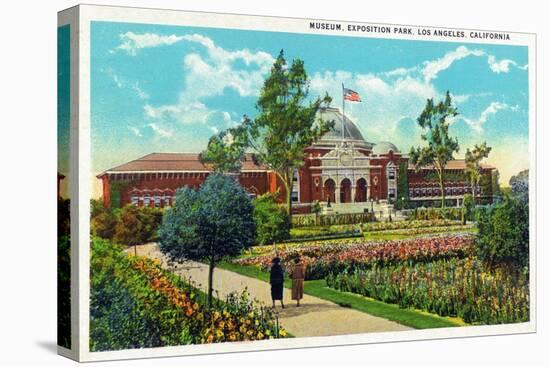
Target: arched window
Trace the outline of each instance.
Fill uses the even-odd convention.
[[[139,200],[140,198],[139,193],[140,195],[139,190],[132,190],[130,194],[131,195],[130,197],[131,205],[138,206],[139,204]]]
[[[173,194],[174,193],[170,190],[166,190],[165,189],[163,198],[164,200],[164,207],[169,206],[171,205],[171,201]]]
[[[340,188],[340,202],[343,203],[347,203],[351,202],[351,181],[347,178],[346,178],[341,181]]]
[[[366,202],[367,198],[367,183],[365,179],[361,178],[357,181],[356,188],[355,202]]]
[[[328,202],[334,203],[335,201],[335,182],[331,179],[327,179],[324,184],[323,189],[323,199],[327,201]]]
[[[151,198],[150,194],[146,193],[148,194],[144,194],[143,199],[143,205],[146,207],[150,206]]]

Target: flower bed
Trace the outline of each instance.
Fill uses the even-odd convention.
[[[321,279],[332,272],[344,271],[350,268],[367,268],[375,264],[381,265],[395,263],[408,260],[423,262],[442,258],[463,257],[471,252],[473,245],[473,237],[468,234],[436,236],[403,240],[379,242],[366,242],[362,240],[336,241],[318,245],[270,246],[270,251],[263,252],[261,255],[251,256],[235,260],[234,263],[242,265],[255,265],[267,270],[271,263],[272,258],[276,255],[280,257],[283,264],[290,264],[299,254],[307,266],[306,279]]]
[[[292,228],[290,232],[291,236],[291,239],[283,242],[293,242],[311,240],[333,239],[340,238],[359,237],[363,234],[359,225],[339,225],[337,226],[313,227],[306,227]]]
[[[345,225],[372,222],[376,220],[373,213],[345,213],[341,214],[324,214],[316,216],[315,214],[297,214],[292,216],[292,227],[305,227],[319,225],[323,226],[338,225]]]
[[[363,232],[367,235],[371,233],[376,234],[381,233],[389,235],[407,235],[412,236],[424,234],[448,233],[455,232],[466,231],[470,231],[474,228],[473,225],[451,225],[447,226],[424,227],[416,228],[409,228],[379,231]]]
[[[433,227],[456,226],[461,224],[460,221],[444,219],[434,219],[430,220],[411,220],[388,222],[376,222],[370,223],[363,225],[363,231],[378,231],[393,230],[406,229],[429,228]]]
[[[159,263],[146,258],[125,255],[121,247],[105,240],[94,238],[92,242],[91,276],[90,323],[90,351],[113,350],[199,343],[267,339],[275,337],[277,332],[273,314],[270,309],[265,309],[256,302],[249,300],[247,293],[229,295],[225,300],[217,300],[211,308],[206,307],[204,294],[190,283],[183,280],[160,267]],[[285,336],[285,331],[279,328],[279,336]]]
[[[403,307],[412,307],[436,313],[442,316],[457,316],[470,323],[492,324],[522,322],[529,321],[529,298],[528,277],[521,273],[503,269],[487,270],[479,260],[453,258],[424,263],[404,263],[387,266],[374,266],[370,269],[355,270],[341,273],[332,273],[327,278],[327,285],[338,290],[356,293],[390,303],[396,303]]]

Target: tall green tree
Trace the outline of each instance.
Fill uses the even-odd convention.
[[[471,151],[468,147],[465,154],[466,172],[469,175],[472,188],[472,194],[474,202],[475,204],[476,200],[477,191],[476,189],[479,184],[480,180],[482,176],[482,170],[481,161],[489,156],[492,148],[488,146],[486,141],[479,145],[477,143]]]
[[[304,150],[315,142],[333,127],[334,121],[325,121],[317,117],[321,108],[329,106],[332,99],[327,95],[313,99],[309,97],[309,79],[302,60],[296,58],[289,67],[283,53],[282,49],[271,69],[270,73],[264,82],[256,107],[259,113],[254,120],[245,115],[243,121],[238,127],[229,130],[238,147],[246,146],[247,150],[253,152],[260,163],[264,164],[268,169],[273,170],[284,185],[286,208],[288,213],[292,214],[292,202],[291,197],[294,172],[304,163]]]
[[[174,206],[166,210],[158,233],[160,250],[172,260],[180,262],[186,259],[205,262],[209,265],[208,286],[208,302],[212,306],[212,294],[213,274],[216,264],[225,257],[236,256],[240,254],[242,249],[250,246],[254,243],[256,228],[253,213],[254,208],[245,190],[238,184],[234,178],[217,173],[212,173],[198,191],[186,187],[178,190]]]
[[[243,158],[245,154],[246,146],[241,139],[235,139],[231,130],[223,131],[216,135],[213,135],[209,140],[207,147],[201,154],[201,160],[203,163],[210,164],[215,172],[226,173],[232,173],[237,172],[241,169]]]
[[[459,151],[459,145],[457,139],[449,136],[449,119],[458,115],[458,111],[452,104],[450,93],[447,91],[444,100],[435,104],[432,98],[428,99],[425,107],[417,121],[419,125],[426,132],[420,137],[428,144],[423,147],[412,147],[410,153],[410,159],[417,169],[423,166],[432,165],[437,174],[441,193],[441,206],[445,207],[445,195],[444,170],[447,162],[453,159],[453,154]]]
[[[511,189],[511,193],[515,196],[519,196],[526,200],[528,199],[529,187],[529,169],[522,171],[515,175],[510,178],[509,183]]]
[[[408,177],[407,173],[408,165],[406,162],[401,162],[399,165],[398,177],[397,182],[397,188],[396,207],[399,209],[404,209],[408,207],[410,198],[409,196],[409,192]]]

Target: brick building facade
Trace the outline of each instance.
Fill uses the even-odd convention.
[[[424,204],[441,199],[433,168],[427,167],[417,170],[409,166],[407,156],[401,153],[396,146],[389,142],[370,143],[365,140],[356,124],[333,107],[320,110],[320,118],[334,122],[334,127],[316,143],[304,151],[304,165],[295,172],[292,195],[294,211],[304,213],[310,212],[311,204],[316,201],[339,212],[357,212],[371,209],[374,202],[393,202],[407,196],[411,201]],[[117,207],[129,204],[162,207],[172,205],[176,189],[184,186],[199,187],[211,171],[209,167],[203,164],[198,153],[153,153],[107,170],[97,176],[103,183],[103,202],[106,207]],[[257,162],[252,154],[247,154],[237,178],[239,182],[252,197],[279,189],[284,198],[284,188],[274,172]],[[453,179],[446,183],[446,196],[459,202],[463,195],[472,191],[465,173],[465,161],[456,160],[448,163],[444,173]],[[407,193],[399,192],[398,185],[400,175],[406,175]],[[483,177],[493,179],[494,168],[484,165]],[[492,191],[478,189],[477,193],[492,198]]]

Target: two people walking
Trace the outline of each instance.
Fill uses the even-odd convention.
[[[275,301],[280,300],[282,308],[284,308],[283,298],[284,282],[284,271],[281,265],[281,260],[278,256],[272,260],[272,264],[270,272],[271,295],[272,297],[273,307],[275,307]],[[297,307],[300,307],[300,301],[303,297],[305,272],[306,272],[306,267],[299,256],[295,259],[290,271],[290,276],[292,280],[292,300],[297,300]]]

